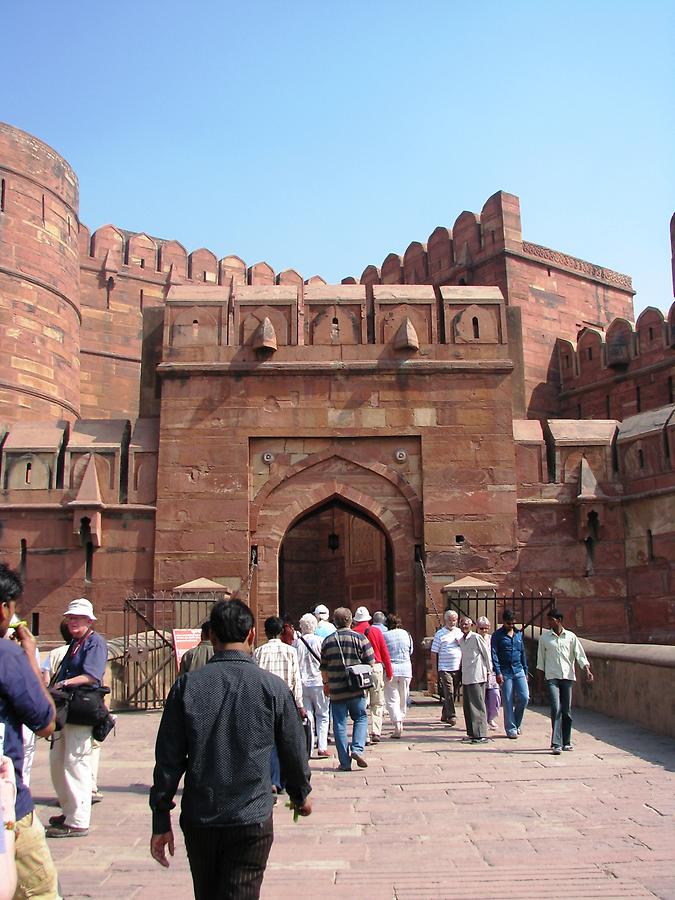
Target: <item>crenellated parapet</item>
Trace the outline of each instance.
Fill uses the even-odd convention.
[[[563,412],[575,418],[611,417],[620,419],[672,403],[675,377],[675,302],[666,315],[654,307],[648,307],[640,314],[634,326],[628,319],[620,318],[612,321],[605,332],[587,326],[579,332],[576,342],[558,340],[558,357],[561,380]]]

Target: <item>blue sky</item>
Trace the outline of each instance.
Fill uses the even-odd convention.
[[[335,281],[381,262],[389,251],[403,252],[411,240],[425,240],[437,224],[450,225],[464,208],[478,212],[489,195],[502,188],[520,196],[524,238],[633,275],[637,310],[651,304],[666,310],[672,301],[668,224],[675,205],[675,168],[673,164],[675,5],[664,2],[437,2],[263,2],[124,0],[111,4],[38,1],[6,4],[0,23],[0,118],[40,137],[65,156],[80,176],[80,218],[93,229],[107,223],[181,241],[189,251],[205,245],[220,257],[234,252],[251,264],[265,258],[276,270],[291,267]]]

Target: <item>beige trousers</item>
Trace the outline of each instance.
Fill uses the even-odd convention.
[[[18,884],[13,900],[60,900],[56,870],[46,841],[44,829],[36,813],[32,811],[15,824],[15,854]]]
[[[51,747],[49,756],[52,781],[65,818],[65,824],[79,828],[88,828],[90,823],[92,784],[92,726],[74,725],[66,725],[63,730],[57,733]]]

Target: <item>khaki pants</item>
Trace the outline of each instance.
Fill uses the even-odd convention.
[[[369,701],[372,720],[372,734],[381,736],[384,710],[385,706],[384,689],[384,672],[382,663],[375,663],[372,668],[373,686],[369,691]]]
[[[36,813],[31,812],[16,823],[15,830],[15,854],[18,884],[13,900],[25,900],[29,898],[36,900],[60,900],[56,870],[46,842],[44,829]]]

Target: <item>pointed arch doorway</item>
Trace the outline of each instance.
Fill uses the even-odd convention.
[[[376,610],[394,611],[394,570],[391,543],[386,533],[372,517],[340,498],[333,498],[296,521],[285,534],[279,554],[279,613],[288,616],[296,623],[303,613],[313,610],[321,602],[332,611],[339,606],[347,606],[353,610],[364,604],[371,613]]]

